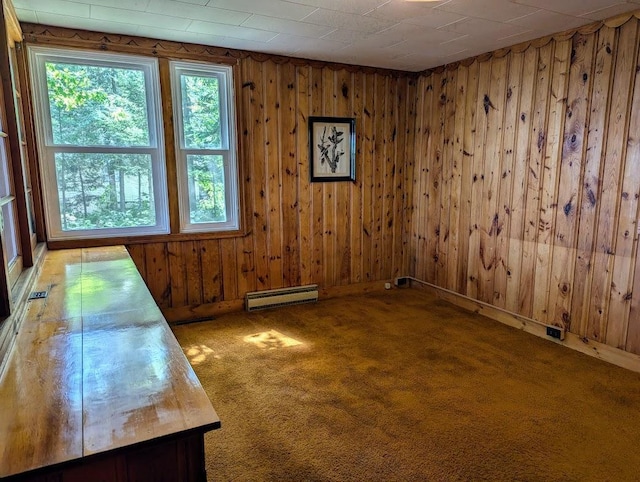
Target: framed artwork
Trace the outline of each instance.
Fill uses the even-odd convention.
[[[355,118],[323,117],[309,117],[309,133],[311,182],[344,181],[355,181]]]

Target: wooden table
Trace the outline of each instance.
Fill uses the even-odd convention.
[[[124,247],[109,247],[48,252],[34,290],[48,290],[48,298],[30,301],[21,330],[0,379],[0,476],[18,480],[94,481],[105,480],[205,480],[203,433],[220,427],[220,421],[195,374]]]

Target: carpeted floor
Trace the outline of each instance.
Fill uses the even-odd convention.
[[[339,299],[263,312],[227,315],[211,321],[173,328],[221,419],[223,428],[206,435],[207,470],[210,480],[227,481],[443,481],[447,480],[616,481],[640,480],[640,375],[605,363],[449,305],[418,290],[402,289],[371,295]]]

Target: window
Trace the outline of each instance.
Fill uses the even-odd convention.
[[[4,107],[0,111],[0,232],[4,245],[4,255],[7,266],[8,286],[12,287],[21,271],[20,261],[20,247],[17,217],[17,206],[13,183],[13,177],[9,160],[9,152],[7,144],[7,135],[5,131]]]
[[[37,129],[49,239],[91,238],[168,233],[168,222],[164,152],[157,59],[108,53],[85,52],[36,47],[29,48],[35,108],[38,121]]]
[[[169,210],[165,168],[160,89],[157,60],[153,58],[101,52],[86,52],[32,46],[29,50],[36,115],[38,119],[37,131],[49,240],[56,240],[161,234],[169,233]],[[177,179],[179,206],[180,232],[209,232],[239,230],[239,198],[232,72],[232,67],[189,62],[171,61],[170,65],[176,152]]]
[[[190,232],[233,230],[239,227],[238,183],[235,150],[235,120],[233,107],[232,72],[231,67],[182,62],[171,62],[177,165],[180,206],[181,232]]]

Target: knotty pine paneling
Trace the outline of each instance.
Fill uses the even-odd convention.
[[[409,147],[413,150],[416,86],[413,77],[374,72],[356,71],[248,58],[240,59],[237,99],[241,158],[249,234],[243,237],[214,240],[198,240],[129,245],[129,250],[156,301],[165,311],[190,314],[189,307],[242,300],[247,291],[270,289],[316,283],[322,288],[388,279],[408,273],[408,245],[404,232],[412,225],[405,218],[406,204],[403,187]],[[309,183],[308,120],[309,115],[356,117],[356,182]]]
[[[385,280],[407,274],[520,315],[562,326],[583,337],[640,355],[640,263],[638,255],[638,217],[640,190],[640,28],[637,16],[584,27],[577,32],[541,39],[419,75],[396,73],[207,47],[33,25],[27,27],[27,41],[213,61],[236,62],[239,147],[248,234],[238,238],[175,240],[127,246],[157,303],[175,319],[206,317],[212,312],[205,305],[239,310],[245,292],[313,283],[343,290],[345,285]],[[309,115],[356,117],[357,144],[356,181],[352,183],[310,183],[307,125]]]
[[[624,24],[536,42],[528,47],[499,52],[419,77],[417,117],[415,124],[415,165],[410,166],[415,177],[405,183],[411,185],[410,250],[407,261],[412,275],[441,287],[545,323],[561,326],[580,336],[640,355],[640,264],[638,260],[638,227],[640,187],[640,31],[638,19],[633,17]]]
[[[171,111],[167,60],[176,58],[235,64],[238,148],[247,236],[212,239],[182,235],[144,241],[137,239],[127,247],[151,292],[168,319],[179,320],[208,317],[217,310],[239,309],[246,292],[316,283],[323,289],[347,290],[346,285],[386,280],[408,273],[412,202],[405,194],[407,166],[413,166],[417,90],[415,74],[297,59],[208,46],[24,23],[26,43],[150,55],[160,59],[162,93],[167,113]],[[308,116],[355,117],[357,142],[356,182],[309,183]],[[164,117],[170,202],[177,203],[172,141],[174,128],[169,115]],[[174,210],[171,226],[176,230],[178,223]]]

